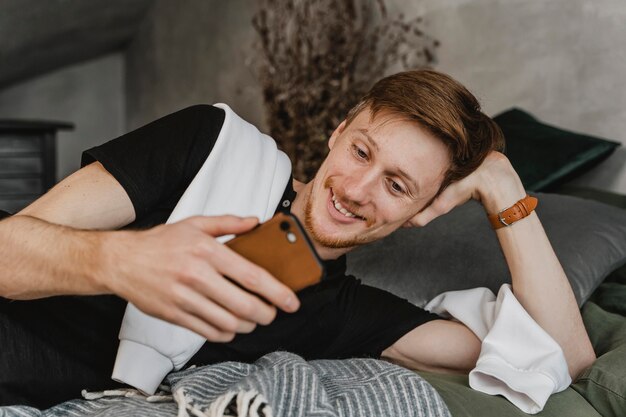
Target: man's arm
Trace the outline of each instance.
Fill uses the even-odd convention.
[[[98,163],[93,163],[71,175],[54,187],[47,193],[14,216],[0,222],[0,249],[3,255],[0,261],[0,296],[17,299],[29,299],[62,294],[96,294],[108,292],[106,286],[97,281],[95,274],[100,262],[99,255],[104,234],[75,229],[112,229],[121,227],[133,221],[135,215],[131,201],[116,180]]]
[[[573,293],[568,280],[551,246],[537,215],[534,213],[511,226],[498,229],[496,233],[511,273],[513,291],[517,299],[537,323],[561,346],[568,364],[570,375],[574,379],[595,360],[595,355],[586,331]],[[417,225],[423,225],[472,198],[481,201],[487,213],[495,213],[514,204],[527,194],[506,156],[493,151],[478,170],[465,179],[448,187],[433,204],[412,220]],[[383,353],[392,359],[409,358],[414,365],[420,365],[424,369],[446,367],[447,363],[464,365],[453,367],[460,371],[466,371],[466,364],[475,364],[479,350],[477,350],[478,339],[473,340],[462,325],[451,327],[435,321],[416,328]],[[464,344],[453,350],[448,347],[451,339]],[[434,334],[428,332],[434,329]]]
[[[213,238],[222,234],[241,233],[254,227],[259,220],[253,218],[243,219],[231,216],[211,217],[197,217],[143,231],[118,231],[96,230],[118,228],[134,220],[134,209],[124,189],[99,163],[93,163],[71,175],[19,214],[0,221],[0,296],[17,299],[28,299],[63,294],[93,294],[114,293],[132,302],[144,312],[188,328],[214,341],[228,341],[238,332],[250,332],[257,323],[267,324],[275,318],[276,309],[225,279],[226,274],[244,287],[259,294],[286,311],[294,311],[299,307],[295,294],[265,271],[236,254]]]

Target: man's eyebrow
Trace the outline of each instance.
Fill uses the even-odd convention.
[[[420,188],[417,182],[407,173],[401,169],[397,167],[396,168],[397,170],[400,175],[400,176],[404,177],[406,181],[412,184],[417,194],[418,193],[419,193]]]
[[[398,174],[402,177],[408,182],[412,184],[414,189],[416,193],[419,193],[420,188],[417,182],[407,173],[403,170],[396,166],[395,168]],[[380,151],[378,145],[368,133],[366,129],[360,128],[362,129],[356,129],[365,136],[367,140],[376,151]]]
[[[372,147],[377,151],[379,151],[379,148],[377,144],[373,139],[368,133],[366,129],[360,128],[362,129],[356,129],[365,136]]]

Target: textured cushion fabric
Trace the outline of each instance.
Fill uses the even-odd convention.
[[[626,316],[626,282],[622,281],[620,282],[604,282],[593,294],[589,301],[601,305],[604,310],[610,313]],[[623,275],[626,270],[626,266],[623,266],[610,275],[607,279],[608,281],[619,275]]]
[[[591,367],[585,370],[581,376],[572,387],[582,396],[599,412],[605,417],[622,417],[626,415],[626,317],[606,311],[605,301],[611,307],[619,297],[619,304],[626,305],[626,285],[612,283],[610,290],[617,290],[610,300],[603,297],[596,297],[598,290],[594,296],[603,307],[591,302],[586,303],[582,311],[583,319],[598,358]],[[621,289],[614,288],[617,286],[622,287]]]
[[[474,390],[469,387],[467,375],[454,375],[425,372],[417,372],[434,387],[447,405],[452,416],[457,417],[525,417],[529,416],[503,397],[499,396],[493,396]],[[549,398],[543,410],[534,416],[541,417],[603,417],[581,395],[570,387],[564,391],[553,395]]]
[[[626,332],[626,317],[608,312],[607,309],[619,305],[626,305],[626,285],[615,283],[604,283],[594,293],[591,299],[597,302],[587,302],[581,311],[584,323],[595,351],[598,358],[593,365],[583,372],[579,379],[569,388],[550,397],[543,411],[535,415],[539,417],[567,416],[572,417],[581,416],[590,417],[622,417],[626,415]],[[434,386],[445,402],[454,417],[527,416],[503,398],[490,396],[471,389],[468,384],[468,377],[464,375],[446,375],[424,372],[418,373]]]
[[[510,275],[496,237],[488,222],[481,204],[472,201],[435,220],[423,228],[403,228],[384,239],[351,252],[347,258],[348,272],[358,277],[368,284],[382,288],[401,296],[422,307],[431,299],[442,292],[480,287],[486,287],[495,292],[504,283],[510,282]],[[559,259],[569,279],[579,304],[583,303],[606,276],[626,262],[626,211],[597,202],[568,196],[538,193],[539,203],[537,212]]]
[[[527,190],[534,191],[544,190],[561,183],[585,172],[611,154],[620,143],[569,131],[545,124],[522,110],[514,108],[498,115],[493,118],[502,129],[506,139],[506,154],[519,174]]]

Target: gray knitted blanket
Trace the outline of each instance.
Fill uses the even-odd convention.
[[[293,353],[275,352],[261,358],[253,364],[227,362],[215,365],[189,369],[171,374],[166,379],[161,392],[148,398],[133,390],[120,390],[95,393],[82,392],[85,399],[69,401],[44,411],[22,406],[0,407],[0,416],[38,416],[159,417],[163,416],[194,417],[287,417],[309,416],[330,417],[391,416],[450,417],[448,409],[434,388],[414,372],[393,364],[373,359],[324,360],[306,361]]]

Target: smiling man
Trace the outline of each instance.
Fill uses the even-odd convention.
[[[416,123],[398,117],[388,109],[373,116],[367,107],[354,116],[350,122],[344,121],[329,140],[330,152],[320,168],[314,180],[307,184],[296,184],[297,192],[304,194],[303,200],[296,200],[293,212],[304,212],[305,226],[315,241],[323,258],[336,258],[349,248],[374,241],[389,234],[405,223],[431,200],[437,192],[450,165],[450,153],[445,144]]]
[[[336,129],[329,141],[330,152],[311,183],[288,182],[277,210],[291,210],[304,224],[328,270],[324,281],[295,294],[267,273],[214,240],[215,236],[242,233],[254,227],[258,220],[228,216],[191,218],[163,225],[188,186],[212,151],[224,122],[224,109],[211,106],[194,106],[165,117],[103,145],[84,152],[82,168],[23,211],[0,222],[0,295],[0,404],[31,404],[44,407],[79,395],[80,389],[103,389],[114,385],[110,378],[117,347],[117,336],[127,300],[148,314],[192,330],[208,340],[187,364],[203,365],[228,360],[251,361],[277,349],[293,351],[307,358],[381,357],[416,369],[465,372],[473,367],[481,347],[478,338],[462,324],[441,319],[396,296],[346,276],[344,254],[353,247],[377,240],[402,227],[419,227],[472,198],[480,201],[489,215],[514,206],[523,208],[521,216],[504,221],[508,226],[495,230],[512,274],[514,293],[533,318],[561,345],[573,378],[595,358],[569,284],[535,213],[525,205],[526,192],[506,157],[500,153],[502,135],[492,120],[481,112],[477,100],[462,86],[448,76],[432,71],[413,71],[394,75],[379,81]],[[223,277],[228,275],[249,293]]]

